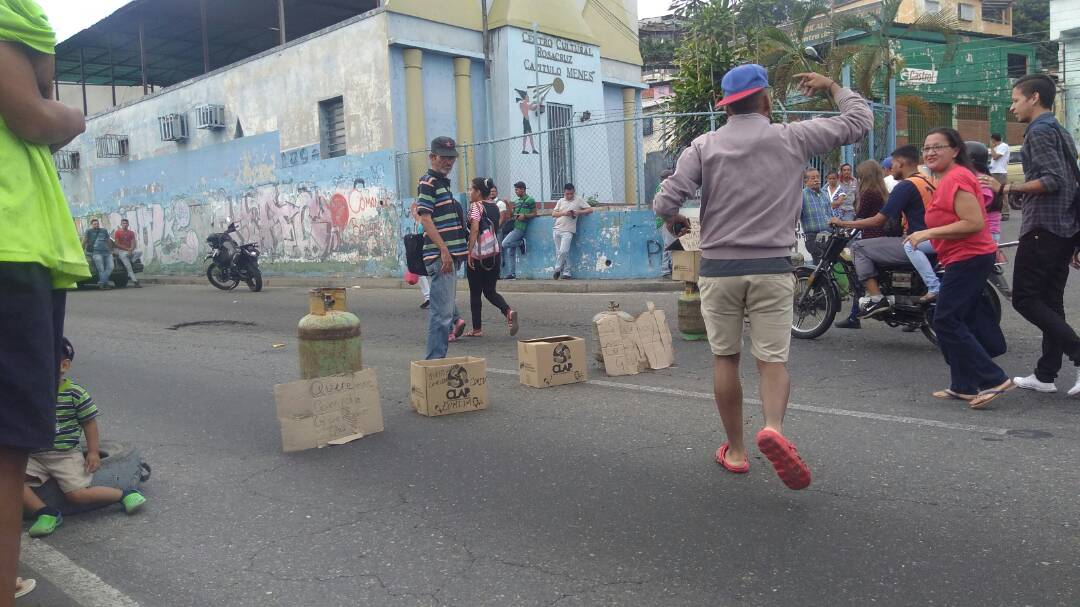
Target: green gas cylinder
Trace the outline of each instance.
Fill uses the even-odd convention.
[[[703,340],[707,338],[704,320],[701,310],[700,294],[696,283],[686,282],[684,292],[679,295],[677,303],[677,327],[683,339],[689,341]]]
[[[317,288],[309,291],[309,313],[300,320],[298,326],[300,373],[303,380],[358,371],[362,369],[361,338],[361,325],[357,316],[348,311],[346,304],[346,290],[342,288]]]

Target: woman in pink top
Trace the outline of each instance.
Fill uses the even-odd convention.
[[[1006,352],[1006,344],[993,306],[983,293],[995,262],[997,246],[991,237],[986,219],[985,202],[966,147],[958,132],[948,128],[939,128],[928,132],[923,149],[924,161],[939,179],[931,205],[926,209],[925,218],[928,229],[910,234],[906,240],[914,246],[929,239],[938,253],[939,261],[945,269],[934,313],[933,323],[940,348],[951,371],[950,388],[933,393],[936,398],[965,400],[972,409],[981,409],[995,398],[1013,387],[1011,380],[991,359]]]

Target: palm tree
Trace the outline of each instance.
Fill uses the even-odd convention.
[[[874,86],[878,76],[884,76],[880,83],[888,83],[904,66],[904,58],[893,50],[899,46],[898,39],[890,29],[896,21],[903,0],[883,0],[880,11],[864,16],[841,14],[833,17],[831,27],[835,36],[852,30],[869,34],[864,44],[852,45],[857,49],[852,59],[852,87],[868,99],[874,96]],[[949,64],[956,53],[959,37],[958,31],[960,24],[954,13],[947,10],[923,14],[907,27],[908,31],[938,32],[943,38],[946,45],[942,63]]]
[[[756,40],[757,52],[762,58],[763,64],[768,68],[772,87],[776,94],[776,98],[782,102],[786,99],[794,87],[793,76],[798,73],[812,71],[822,73],[838,80],[843,65],[851,60],[859,50],[848,47],[829,49],[824,64],[812,63],[807,56],[805,50],[810,45],[807,41],[807,31],[811,23],[827,14],[828,7],[815,3],[806,3],[799,6],[792,11],[793,22],[785,28],[771,27],[763,29]],[[796,102],[801,106],[805,104]]]

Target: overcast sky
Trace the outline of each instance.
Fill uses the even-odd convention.
[[[128,2],[130,0],[37,0],[47,13],[60,42],[100,20]],[[667,13],[671,0],[638,0],[638,9],[639,17],[652,17]]]

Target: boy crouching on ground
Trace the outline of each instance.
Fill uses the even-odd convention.
[[[52,534],[64,519],[57,508],[45,504],[31,488],[41,486],[51,478],[55,478],[67,501],[73,504],[88,505],[101,505],[119,503],[127,514],[133,514],[145,504],[146,498],[136,489],[121,490],[116,488],[91,486],[94,474],[101,465],[99,450],[99,433],[96,420],[98,410],[91,397],[84,388],[65,377],[74,359],[74,348],[65,337],[63,359],[60,364],[60,384],[56,408],[56,432],[53,449],[31,453],[27,467],[23,495],[24,509],[34,514],[35,521],[29,530],[30,537],[42,537]],[[85,458],[79,446],[80,439],[85,432],[87,452]]]

